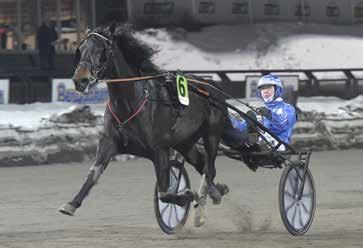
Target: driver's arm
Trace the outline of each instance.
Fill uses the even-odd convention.
[[[271,129],[275,130],[279,132],[282,132],[290,128],[295,124],[296,120],[296,116],[295,109],[291,106],[283,106],[285,107],[278,108],[273,111],[271,111],[271,117],[270,119]]]

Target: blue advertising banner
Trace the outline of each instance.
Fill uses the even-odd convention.
[[[0,79],[0,104],[8,104],[9,102],[9,79]]]
[[[52,79],[52,102],[69,102],[81,104],[87,104],[102,103],[106,101],[108,97],[108,92],[107,88],[105,84],[100,84],[90,90],[88,94],[84,95],[79,94],[75,89],[73,81],[70,79]]]

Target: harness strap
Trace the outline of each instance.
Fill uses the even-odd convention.
[[[119,117],[117,115],[112,109],[110,100],[108,100],[107,105],[107,106],[115,120],[116,120],[120,128],[126,124],[130,121],[140,113],[147,102],[148,100],[148,95],[145,95],[145,97],[143,101],[139,107],[129,118],[124,121],[121,121]]]

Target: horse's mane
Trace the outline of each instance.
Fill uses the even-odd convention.
[[[131,67],[135,68],[138,72],[142,72],[151,75],[160,74],[161,70],[152,62],[152,56],[157,52],[145,43],[135,37],[135,31],[130,25],[126,24],[118,24],[114,33],[118,47],[125,57],[126,61]],[[207,82],[221,90],[223,90],[224,86],[224,82],[214,82],[194,75],[188,74],[189,77],[203,81]],[[108,27],[98,27],[93,31],[98,33],[107,37],[110,35]]]
[[[127,63],[132,67],[139,71],[146,73],[159,73],[160,69],[152,62],[152,57],[155,53],[154,49],[153,49],[145,43],[135,37],[135,32],[130,25],[125,24],[121,24],[116,27],[115,33],[114,33],[118,47],[125,57]],[[95,29],[95,32],[99,33],[108,37],[109,35],[109,29],[100,27]]]

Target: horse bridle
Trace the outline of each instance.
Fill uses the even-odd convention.
[[[106,61],[101,66],[97,66],[95,69],[93,64],[88,61],[79,61],[79,64],[87,64],[90,66],[91,76],[91,84],[96,84],[99,78],[103,76],[107,70],[111,62],[112,58],[112,40],[100,34],[95,32],[91,32],[83,39],[77,48],[77,51],[80,51],[79,47],[91,37],[93,36],[97,38],[102,41],[103,41],[105,47],[106,57]]]

